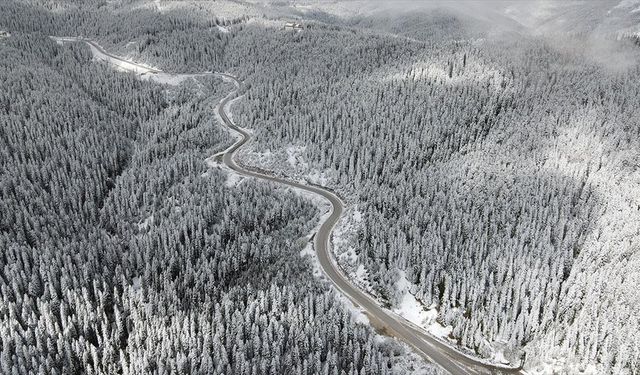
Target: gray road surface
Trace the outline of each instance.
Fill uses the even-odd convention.
[[[227,103],[234,98],[241,84],[233,75],[218,73],[222,77],[234,82],[236,89],[222,100],[217,110],[225,125],[240,134],[241,138],[222,154],[222,162],[231,169],[239,174],[273,182],[304,190],[319,195],[328,201],[332,208],[330,216],[322,223],[314,238],[314,245],[321,268],[327,277],[340,292],[348,298],[367,315],[371,323],[379,332],[396,338],[406,343],[427,360],[436,364],[451,374],[520,374],[521,370],[486,364],[463,354],[440,341],[409,321],[379,306],[377,302],[349,281],[334,262],[331,253],[331,234],[343,211],[343,203],[337,195],[325,188],[291,181],[249,169],[236,163],[235,158],[237,151],[251,139],[251,134],[233,123],[224,109]],[[93,41],[81,38],[59,38],[68,41],[81,41],[91,45],[104,54],[114,59],[134,65],[136,64],[109,53]],[[161,71],[139,65],[139,67],[147,69],[152,73],[161,73]]]
[[[228,96],[222,100],[217,111],[227,127],[239,133],[242,137],[222,155],[222,162],[231,169],[239,174],[278,183],[317,194],[330,202],[332,209],[330,216],[322,223],[314,238],[314,246],[322,269],[327,277],[337,289],[365,312],[372,324],[378,331],[403,341],[412,347],[421,355],[429,361],[435,363],[452,374],[520,374],[520,369],[505,368],[486,364],[467,356],[448,346],[405,319],[381,307],[369,296],[349,281],[334,262],[331,253],[331,234],[343,211],[343,204],[339,197],[332,192],[319,186],[309,185],[284,179],[249,169],[236,163],[235,156],[238,150],[244,145],[251,140],[251,134],[233,123],[224,109],[226,105],[235,95],[237,89]],[[233,81],[238,89],[241,84],[233,75],[219,73],[224,77]]]

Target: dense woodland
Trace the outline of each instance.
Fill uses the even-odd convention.
[[[638,282],[638,172],[640,129],[638,80],[640,72],[637,62],[625,67],[603,66],[589,54],[580,40],[547,40],[543,38],[456,41],[434,38],[425,42],[355,33],[334,28],[319,28],[303,34],[244,30],[249,36],[235,38],[243,52],[229,66],[240,66],[251,85],[237,110],[240,125],[257,130],[258,150],[276,151],[291,145],[305,145],[304,154],[312,169],[334,171],[332,185],[359,207],[365,217],[357,236],[356,249],[378,296],[393,303],[396,269],[404,270],[418,287],[417,297],[427,305],[438,304],[442,323],[453,325],[458,342],[482,355],[489,355],[491,341],[505,342],[513,348],[524,348],[532,365],[540,358],[560,356],[581,364],[599,363],[602,371],[620,373],[640,371],[640,350],[636,343],[640,328],[635,312],[640,306],[640,298],[633,283]],[[621,42],[612,50],[635,48],[632,44]],[[575,45],[570,51],[562,43]]]
[[[18,1],[10,0],[0,4],[0,26],[8,30],[24,32],[37,32],[45,35],[68,36],[82,36],[98,40],[109,50],[137,61],[153,64],[172,72],[197,72],[221,70],[222,59],[227,42],[242,26],[245,16],[240,16],[230,19],[211,16],[205,17],[206,13],[193,10],[189,12],[175,11],[160,13],[151,1],[143,6],[134,1],[122,1],[121,7],[117,7],[118,2],[112,3],[100,0],[62,1],[45,2],[37,1]],[[222,32],[217,26],[226,27],[228,32]]]
[[[591,53],[592,42],[583,38],[544,37],[488,38],[478,29],[459,31],[463,24],[454,16],[438,13],[405,38],[375,33],[376,20],[311,24],[300,34],[244,20],[200,19],[190,12],[160,12],[148,7],[109,8],[67,5],[56,11],[27,2],[0,3],[0,29],[46,35],[82,35],[95,38],[112,50],[170,71],[232,71],[247,82],[245,97],[232,110],[239,125],[256,130],[256,151],[276,151],[303,144],[310,171],[330,171],[330,185],[364,213],[355,244],[359,261],[367,270],[376,296],[392,304],[398,301],[393,285],[401,269],[416,286],[418,299],[438,306],[442,323],[454,326],[452,335],[460,344],[486,357],[494,341],[525,351],[528,367],[543,359],[566,357],[571,364],[596,364],[602,373],[640,373],[639,266],[640,97],[637,46],[628,41],[610,41],[608,60]],[[184,86],[168,97],[159,87],[90,63],[87,49],[58,46],[32,34],[0,41],[2,89],[1,212],[2,270],[2,365],[65,370],[76,367],[107,373],[120,368],[131,373],[183,369],[206,373],[212,365],[218,373],[320,372],[386,372],[395,353],[373,341],[370,330],[355,324],[327,288],[311,277],[307,264],[295,259],[302,245],[298,240],[313,226],[313,206],[297,197],[250,180],[228,189],[223,172],[206,170],[202,160],[231,141],[210,119],[214,103],[231,88],[211,79],[203,87]],[[268,357],[264,342],[279,346],[279,357]],[[235,23],[226,34],[214,26]],[[389,27],[392,32],[406,29],[400,22]],[[122,16],[106,20],[105,13]]]
[[[317,221],[315,207],[291,192],[248,180],[229,188],[225,172],[207,167],[203,160],[231,143],[229,135],[214,121],[213,107],[232,87],[212,77],[168,89],[91,61],[91,52],[82,44],[59,45],[43,35],[14,34],[0,43],[0,208],[0,372],[4,374],[129,373],[276,374],[373,374],[398,372],[394,364],[404,349],[396,344],[376,341],[370,327],[358,324],[328,286],[313,277],[309,262],[300,256],[305,236]]]

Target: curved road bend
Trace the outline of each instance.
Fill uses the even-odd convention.
[[[262,173],[246,169],[236,163],[235,158],[236,152],[251,139],[251,134],[233,123],[224,109],[227,104],[235,95],[240,87],[240,83],[234,76],[222,73],[217,74],[232,80],[237,88],[220,102],[217,110],[225,125],[240,134],[241,138],[223,154],[223,163],[239,174],[274,182],[314,193],[326,199],[331,203],[332,211],[329,217],[323,222],[314,238],[314,245],[321,267],[326,275],[340,292],[346,296],[355,304],[363,309],[375,327],[384,333],[404,341],[429,361],[435,363],[447,371],[453,374],[517,374],[521,372],[517,369],[488,365],[467,356],[444,344],[405,319],[382,308],[373,299],[353,285],[338,268],[331,256],[330,240],[332,231],[343,212],[343,202],[333,193],[320,187],[303,184]]]
[[[154,74],[159,73],[164,73],[160,70],[156,69],[137,63],[126,60],[121,57],[112,54],[103,49],[99,44],[91,40],[80,37],[51,37],[52,39],[57,40],[63,42],[83,42],[92,47],[102,54],[125,65],[124,66],[118,65],[122,68],[127,69],[127,65],[131,65],[132,67],[136,67],[148,73]],[[130,68],[129,66],[129,70],[136,70]]]
[[[224,109],[226,105],[236,94],[241,84],[233,75],[218,73],[221,77],[226,77],[234,82],[236,89],[223,99],[218,106],[217,111],[227,127],[239,133],[242,137],[223,153],[222,159],[223,163],[239,174],[278,183],[310,192],[318,195],[331,202],[332,210],[330,215],[321,225],[314,238],[314,245],[321,267],[328,278],[338,290],[364,311],[375,328],[388,335],[395,337],[409,345],[427,360],[438,365],[443,369],[455,375],[462,374],[521,374],[519,369],[489,365],[463,354],[443,343],[409,321],[381,307],[370,297],[351,283],[342,273],[334,262],[331,256],[330,240],[332,231],[343,212],[343,203],[334,193],[321,187],[303,184],[246,169],[235,163],[235,153],[251,139],[251,134],[234,124],[229,118]],[[142,65],[131,62],[106,52],[103,48],[93,41],[81,38],[59,38],[68,41],[82,41],[94,47],[104,54],[112,58],[148,71],[152,73],[162,73],[162,71],[151,69]]]

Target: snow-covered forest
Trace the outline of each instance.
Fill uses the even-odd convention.
[[[579,39],[550,41],[539,37],[522,40],[417,41],[357,34],[325,27],[312,33],[263,35],[260,30],[242,42],[255,41],[244,56],[260,56],[261,61],[245,62],[251,86],[238,112],[242,126],[259,129],[257,150],[275,152],[293,145],[304,146],[303,158],[310,166],[309,175],[318,170],[331,177],[330,184],[358,205],[364,219],[358,230],[355,246],[359,263],[365,266],[375,294],[394,303],[394,284],[401,269],[417,287],[416,297],[427,306],[437,304],[442,322],[453,326],[452,334],[460,344],[489,356],[492,341],[507,342],[511,348],[524,348],[530,361],[551,356],[568,357],[581,364],[599,363],[603,370],[618,373],[639,370],[640,349],[636,344],[640,326],[635,312],[640,306],[637,284],[639,275],[640,205],[638,198],[640,124],[639,59],[625,67],[609,66],[591,58]],[[614,52],[638,47],[624,41],[616,43]]]
[[[313,277],[309,263],[299,255],[306,242],[303,238],[317,221],[317,209],[293,193],[248,180],[230,187],[225,172],[207,167],[203,160],[231,143],[228,134],[216,124],[212,109],[231,86],[212,76],[169,89],[92,62],[90,50],[82,44],[59,45],[43,35],[14,35],[0,44],[1,161],[0,238],[0,333],[0,373],[201,373],[237,374],[280,373],[394,373],[402,348],[396,344],[376,341],[370,327],[355,323],[352,313],[337,299],[333,291]]]
[[[453,327],[448,341],[489,360],[500,346],[509,361],[534,370],[544,363],[555,363],[557,372],[640,373],[640,248],[640,52],[634,32],[594,37],[590,34],[498,32],[449,10],[398,15],[339,17],[327,11],[292,11],[283,17],[303,17],[303,32],[284,30],[274,11],[236,2],[139,2],[9,0],[0,4],[0,30],[9,30],[12,36],[0,39],[0,235],[0,372],[5,373],[148,373],[173,372],[239,374],[251,373],[352,374],[404,373],[399,359],[407,354],[404,346],[377,338],[371,327],[361,324],[300,254],[321,213],[310,201],[277,186],[247,179],[231,181],[228,172],[206,166],[205,159],[232,144],[232,138],[215,120],[214,107],[233,87],[210,75],[171,88],[142,80],[91,60],[90,50],[81,44],[58,45],[46,36],[83,36],[126,58],[173,72],[227,71],[247,82],[232,111],[238,125],[255,131],[255,142],[242,160],[279,174],[327,184],[361,217],[350,236],[356,258],[340,264],[348,275],[356,268],[366,275],[369,292],[390,309],[401,302],[398,280],[406,275],[416,300],[436,310],[440,324]]]

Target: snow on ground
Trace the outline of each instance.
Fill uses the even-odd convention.
[[[489,342],[485,340],[485,345],[490,354],[486,360],[480,359],[474,354],[465,348],[461,348],[449,337],[453,329],[451,325],[443,326],[438,320],[439,313],[435,305],[427,307],[419,300],[414,295],[416,286],[407,279],[404,271],[398,271],[398,278],[395,284],[395,289],[400,296],[392,311],[410,322],[423,329],[449,346],[466,355],[469,355],[476,359],[488,364],[494,364],[513,365],[505,358],[504,351],[508,349],[507,342]]]
[[[158,71],[158,69],[144,64],[140,64],[129,61],[122,59],[117,59],[104,53],[104,52],[91,43],[87,43],[96,61],[105,61],[119,69],[126,71],[130,71],[142,76],[146,74],[150,74],[153,72]]]
[[[230,171],[228,171],[227,176],[227,178],[225,182],[225,186],[230,187],[234,187],[238,185],[244,178],[244,177],[236,173],[234,173]]]
[[[365,290],[370,292],[372,291],[372,287],[370,283],[369,277],[369,273],[364,266],[365,265],[360,264],[356,269],[355,273],[351,273],[349,276],[352,281],[353,282]]]
[[[361,212],[356,209],[358,208],[354,209],[353,216],[354,220],[358,223],[362,222],[362,216]]]
[[[287,157],[287,161],[292,168],[301,167],[307,169],[308,167],[308,163],[306,163],[302,155],[306,148],[306,146],[297,146],[289,145],[286,149]]]
[[[274,159],[274,154],[268,149],[261,152],[251,152],[251,162],[245,164],[249,165],[254,165],[259,166],[270,165]],[[243,158],[248,154],[242,153]]]
[[[334,180],[335,173],[328,171],[310,170],[309,163],[304,159],[303,155],[304,147],[290,145],[283,149],[275,150],[268,149],[264,150],[256,150],[256,145],[253,141],[247,148],[243,148],[239,153],[239,158],[245,165],[252,165],[265,170],[271,171],[273,175],[323,186],[331,186],[330,181]]]
[[[371,82],[407,81],[414,81],[417,79],[425,79],[447,85],[458,85],[470,82],[475,82],[479,84],[487,84],[495,90],[500,90],[503,83],[508,86],[512,84],[512,79],[497,67],[479,60],[469,61],[466,65],[463,71],[453,70],[453,75],[449,78],[449,68],[448,61],[436,58],[430,58],[399,68],[388,69],[390,68],[380,69],[373,73],[370,77]]]
[[[369,281],[369,273],[365,266],[359,263],[356,251],[356,238],[358,226],[361,225],[362,215],[358,210],[357,206],[352,206],[345,209],[333,232],[332,251],[335,258],[339,266],[353,283],[370,294],[375,296],[376,295]]]
[[[139,75],[143,79],[148,79],[157,83],[161,84],[165,84],[169,85],[174,86],[178,85],[183,82],[190,79],[196,79],[200,77],[208,76],[212,74],[211,72],[192,74],[177,74],[165,73],[161,72],[161,73],[150,74],[144,75]]]
[[[418,326],[423,328],[433,335],[440,338],[446,339],[452,331],[452,326],[443,326],[437,322],[438,313],[435,307],[427,309],[421,302],[416,299],[411,290],[413,286],[407,279],[404,271],[399,271],[399,276],[395,285],[397,292],[401,295],[400,302],[394,307],[392,311]]]
[[[352,301],[341,293],[336,293],[336,299],[344,304],[347,309],[351,312],[354,319],[358,324],[369,325],[370,322],[368,318],[362,311],[359,307],[355,306]]]
[[[306,147],[291,145],[285,148],[284,152],[274,153],[270,150],[259,151],[242,149],[239,154],[244,164],[253,166],[272,171],[274,175],[284,176],[284,172],[274,165],[282,166],[285,159],[289,167],[286,171],[293,170],[301,172],[286,176],[302,182],[306,180],[326,187],[330,179],[327,172],[320,172],[316,170],[308,172],[309,164],[304,160],[303,153]],[[355,283],[368,292],[372,291],[368,278],[368,272],[363,265],[357,263],[357,255],[353,244],[355,240],[356,226],[361,224],[363,220],[362,215],[357,206],[347,207],[333,233],[332,249],[341,267]],[[311,263],[314,277],[326,278],[323,272],[315,251],[312,237],[316,234],[319,227],[331,214],[331,205],[325,198],[304,190],[293,188],[294,192],[312,201],[319,210],[321,214],[316,226],[308,236],[302,238],[306,243],[300,253],[300,257],[308,257]],[[438,368],[424,361],[405,345],[392,338],[377,335],[378,339],[403,349],[404,353],[398,353],[393,364],[396,373],[417,374],[424,375],[441,373]],[[370,321],[360,308],[354,305],[352,301],[340,293],[335,293],[336,298],[351,312],[356,323],[369,325]],[[223,155],[224,151],[205,159],[208,165],[224,169],[229,169],[222,164],[216,162],[216,157]],[[225,110],[230,120],[233,121],[231,107],[240,97],[228,103]],[[233,181],[235,172],[228,170],[227,186]],[[429,312],[427,316],[433,316],[434,324],[437,313]],[[216,111],[219,123],[223,123],[219,117]],[[346,271],[344,265],[351,265]],[[338,256],[336,251],[342,251]]]
[[[307,243],[305,247],[299,252],[302,257],[309,257],[312,267],[313,271],[313,276],[319,278],[323,277],[323,275],[320,264],[317,258],[317,256],[314,250],[313,241],[310,240],[308,235],[307,239]]]
[[[376,341],[384,347],[389,348],[390,356],[391,357],[390,361],[392,370],[391,374],[433,375],[447,374],[436,365],[428,362],[427,362],[410,347],[406,344],[395,339],[379,335],[376,336]]]
[[[217,25],[216,27],[220,32],[225,33],[229,33],[229,29],[228,28],[223,26]]]
[[[103,61],[113,66],[117,69],[123,71],[132,72],[142,79],[151,80],[159,84],[178,85],[184,81],[190,79],[195,79],[199,77],[210,75],[214,73],[208,72],[193,74],[177,74],[162,72],[158,69],[145,64],[137,63],[121,58],[116,58],[108,55],[91,43],[86,43],[89,47],[93,55],[95,61]],[[62,44],[66,42],[78,42],[78,38],[56,37],[52,37],[58,44]]]
[[[427,328],[427,331],[433,335],[440,338],[446,339],[452,331],[453,327],[449,325],[445,327],[440,324],[439,323],[434,321],[434,322],[430,324]]]
[[[225,182],[225,186],[231,188],[236,186],[242,182],[246,177],[229,168],[229,167],[217,159],[222,157],[226,151],[226,150],[205,159],[205,162],[210,169],[215,168],[219,169],[225,172],[227,176],[227,178]],[[202,174],[202,178],[208,175],[208,170]]]
[[[150,215],[142,222],[137,224],[139,230],[141,231],[145,230],[150,227],[149,226],[153,224],[154,220],[154,215]]]
[[[336,174],[329,171],[322,171],[314,170],[307,174],[307,180],[312,183],[323,186],[327,186],[333,179],[333,177],[330,177]]]
[[[493,361],[498,363],[509,364],[510,362],[506,359],[502,350],[494,352]]]
[[[132,288],[135,290],[137,290],[141,289],[142,285],[142,279],[139,277],[134,277],[132,281]]]
[[[597,367],[592,365],[586,366],[567,364],[567,360],[564,358],[559,358],[552,362],[543,362],[531,368],[527,368],[526,373],[528,375],[536,375],[559,374],[570,374],[593,375],[598,375],[603,373],[596,368]]]

